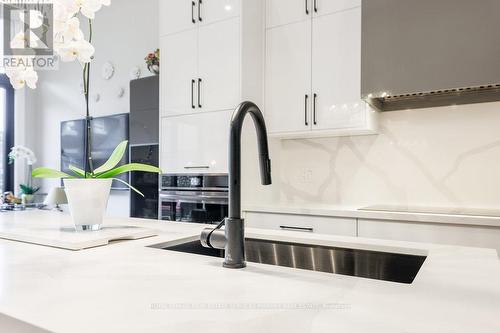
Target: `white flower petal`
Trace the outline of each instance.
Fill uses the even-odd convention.
[[[10,71],[9,76],[10,81],[14,89],[21,89],[26,85],[32,89],[36,89],[36,84],[38,80],[38,74],[30,67],[25,68],[18,67]],[[25,154],[24,147],[19,147],[19,154]]]
[[[27,86],[32,89],[36,89],[38,80],[38,75],[36,71],[35,71],[31,68],[30,68],[26,70],[24,74],[24,79],[26,83]],[[32,154],[33,154],[30,150],[29,152]]]
[[[79,40],[77,41],[73,41],[64,44],[58,47],[57,49],[62,61],[67,62],[73,61],[77,59],[82,63],[87,63],[91,61],[93,56],[95,52],[95,48],[91,44],[85,40]]]
[[[95,52],[95,49],[93,45],[92,45],[88,42],[84,40],[81,40],[76,42],[78,46],[79,53],[78,54],[78,60],[82,63],[90,63]]]
[[[87,8],[82,7],[81,9],[81,13],[85,16],[90,19],[94,19],[95,17],[95,12],[91,10],[90,10]]]

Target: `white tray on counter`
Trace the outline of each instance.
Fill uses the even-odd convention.
[[[76,231],[68,214],[57,214],[40,211],[17,212],[16,216],[9,215],[10,219],[0,218],[0,238],[15,241],[23,242],[76,251],[106,245],[114,241],[139,239],[154,236],[158,234],[155,230],[136,226],[132,226],[109,224],[104,223],[102,229],[98,231],[88,232]],[[18,218],[21,214],[35,222],[28,225]]]

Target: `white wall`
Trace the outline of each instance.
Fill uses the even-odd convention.
[[[91,94],[99,93],[102,97],[98,103],[91,103],[91,114],[97,116],[129,112],[129,70],[135,66],[141,66],[143,76],[149,75],[143,59],[147,53],[159,47],[157,8],[159,0],[117,0],[97,13],[94,23],[94,37],[93,44],[96,49],[95,60],[92,65]],[[38,166],[45,166],[59,169],[60,163],[60,121],[82,118],[85,116],[84,98],[80,89],[82,69],[78,62],[73,63],[61,63],[58,71],[41,72],[38,89],[27,93],[27,118],[32,122],[26,126],[34,129],[35,135],[26,143],[35,149],[39,159]],[[116,192],[112,194],[108,208],[110,214],[128,216],[129,212],[129,201],[128,192]],[[111,80],[107,81],[101,78],[101,66],[109,60],[115,67],[115,74]],[[45,191],[60,183],[56,180],[44,180],[42,183]],[[116,97],[116,92],[121,86],[126,92],[122,98]]]
[[[461,207],[498,209],[500,202],[500,103],[480,104],[380,113],[380,135],[304,140],[272,141],[271,147],[274,183],[270,188],[263,189],[259,184],[254,140],[246,142],[245,158],[244,203],[248,205],[292,205],[302,207],[324,205],[347,207],[359,207],[376,204],[417,205],[436,207]]]

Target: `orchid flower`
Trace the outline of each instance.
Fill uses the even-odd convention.
[[[74,40],[80,40],[84,39],[84,35],[80,27],[80,21],[77,17],[73,17],[68,20],[62,23],[58,28],[57,32],[55,35],[56,44],[58,42],[64,43]]]
[[[14,89],[21,89],[26,85],[32,89],[36,89],[36,85],[38,80],[38,75],[36,71],[31,67],[17,67],[13,69],[6,69],[6,75],[10,78],[10,82]]]
[[[91,62],[93,54],[95,53],[95,49],[88,41],[81,39],[83,40],[74,40],[64,44],[60,45],[58,52],[60,56],[62,61],[69,62],[73,61],[77,59],[81,63],[87,63]]]
[[[53,0],[54,30],[54,52],[65,62],[77,60],[82,64],[90,63],[95,52],[95,48],[89,42],[84,39],[84,34],[80,26],[80,20],[78,16],[80,13],[87,19],[91,20],[95,18],[95,13],[100,10],[103,6],[111,6],[111,0]],[[38,79],[38,75],[34,69],[19,61],[17,67],[6,68],[6,73],[15,89],[19,89],[25,86],[35,89]],[[24,32],[19,32],[11,42],[11,48],[25,48],[27,41]],[[41,26],[43,23],[43,18],[36,10],[30,17],[30,26]],[[42,45],[40,40],[31,32],[28,48],[38,48]],[[24,23],[24,14],[20,18]],[[25,57],[24,61],[32,56]]]
[[[36,156],[32,150],[24,146],[19,145],[11,148],[11,151],[8,156],[9,158],[9,163],[11,163],[18,159],[22,159],[22,158],[26,159],[28,165],[32,165],[36,163],[37,159]]]
[[[68,2],[67,10],[74,15],[78,14],[79,11],[85,16],[90,19],[95,19],[95,13],[101,9],[102,5],[102,0],[73,0]]]

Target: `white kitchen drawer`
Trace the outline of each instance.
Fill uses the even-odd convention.
[[[257,228],[303,232],[310,232],[335,235],[356,236],[356,219],[312,216],[285,214],[264,213],[256,212],[245,212],[245,222],[247,227],[252,228]]]
[[[358,236],[361,237],[420,242],[488,248],[494,248],[500,251],[500,228],[444,224],[423,223],[379,220],[370,220],[358,219]]]

